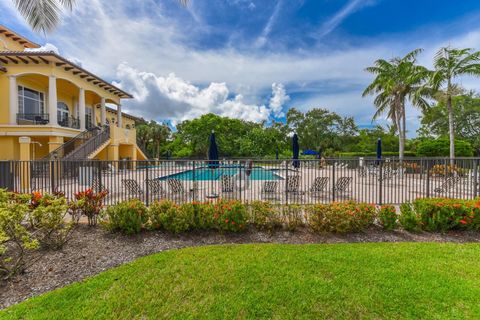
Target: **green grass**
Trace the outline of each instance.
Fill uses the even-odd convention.
[[[66,319],[79,318],[102,319],[154,319],[163,318],[186,319],[320,319],[325,318],[348,319],[453,319],[480,318],[480,244],[405,243],[391,244],[376,244],[292,245],[242,245],[199,247],[165,252],[142,258],[89,279],[26,301],[0,312],[0,319]]]

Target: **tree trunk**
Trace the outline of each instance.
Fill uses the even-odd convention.
[[[404,104],[402,103],[399,109],[398,115],[399,139],[399,163],[403,163],[405,147],[405,141],[406,133],[405,135],[406,129],[405,108]]]
[[[448,113],[449,129],[450,149],[450,164],[452,165],[454,164],[455,152],[455,143],[454,138],[455,140],[454,125],[454,118],[452,102],[452,98],[450,94],[448,94],[447,99],[447,107]]]

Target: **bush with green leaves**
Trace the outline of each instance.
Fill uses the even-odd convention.
[[[420,142],[417,147],[416,151],[416,155],[420,157],[448,157],[449,155],[450,142],[448,138],[440,138],[438,139],[427,139]],[[455,139],[455,156],[460,157],[469,157],[473,156],[473,147],[468,141],[460,140]]]
[[[226,200],[222,199],[214,204],[214,212],[215,226],[219,231],[238,232],[245,230],[248,216],[246,206],[238,200]]]
[[[6,280],[23,271],[34,261],[27,258],[27,254],[39,247],[39,241],[33,236],[31,231],[27,228],[25,223],[28,219],[29,206],[22,197],[17,196],[4,190],[0,190],[0,279]]]
[[[390,205],[382,205],[378,210],[378,218],[381,224],[385,230],[392,230],[396,229],[397,225],[397,214],[396,209],[394,206]]]
[[[185,232],[192,229],[195,224],[195,205],[190,203],[179,205],[169,200],[163,200],[161,201],[155,202],[150,206],[149,210],[150,224],[152,229],[160,229],[177,234]]]
[[[340,233],[357,232],[362,231],[373,224],[376,214],[376,210],[375,205],[363,203],[357,203],[353,201],[349,201],[345,202],[337,202],[329,204],[317,204],[306,207],[309,225],[315,232],[329,232]]]
[[[265,230],[271,232],[278,228],[282,227],[282,220],[280,215],[278,211],[272,203],[259,201],[255,201],[250,204],[250,215],[249,222],[259,230]]]
[[[413,232],[419,232],[421,229],[421,222],[412,205],[413,204],[406,202],[408,203],[403,203],[400,207],[399,223],[402,228],[408,231]]]
[[[103,224],[108,230],[121,232],[128,235],[131,235],[139,233],[144,225],[148,222],[148,214],[147,208],[143,202],[137,199],[127,201],[118,203],[118,204],[111,206],[105,210]]]
[[[442,198],[423,198],[421,199],[416,199],[413,203],[413,207],[416,213],[419,218],[422,229],[426,231],[435,231],[444,232],[455,229],[461,229],[480,230],[480,204],[478,200],[469,200]]]
[[[69,240],[71,233],[76,225],[76,221],[72,219],[68,221],[67,217],[69,213],[69,207],[66,198],[63,196],[56,196],[47,194],[43,195],[39,193],[33,193],[30,205],[29,219],[31,227],[35,231],[35,236],[39,241],[43,248],[55,249],[59,249],[63,247],[65,243]]]

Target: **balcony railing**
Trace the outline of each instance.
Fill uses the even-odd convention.
[[[63,127],[66,127],[75,129],[79,129],[80,127],[80,121],[78,118],[70,117],[65,117],[67,118],[59,119],[58,124]]]
[[[47,125],[49,122],[49,114],[37,113],[18,113],[17,116],[17,124],[22,125],[29,125],[33,124],[34,125]]]

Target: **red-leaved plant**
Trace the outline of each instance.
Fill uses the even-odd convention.
[[[103,206],[103,201],[108,194],[107,190],[95,193],[91,188],[84,190],[75,194],[76,201],[72,202],[70,206],[71,211],[74,218],[80,215],[84,215],[87,217],[89,226],[95,226],[98,221],[98,217],[102,210]]]

